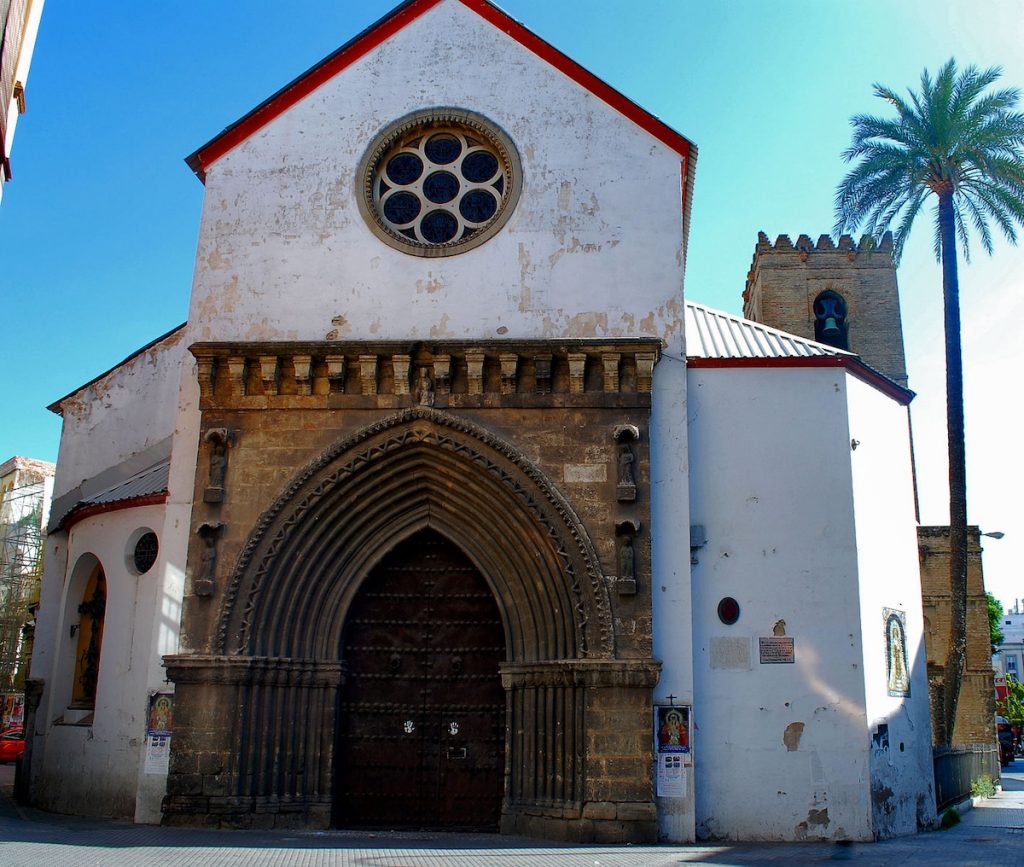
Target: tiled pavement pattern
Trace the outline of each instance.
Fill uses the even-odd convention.
[[[767,844],[690,846],[574,846],[488,835],[423,833],[295,832],[237,832],[163,828],[59,816],[15,807],[8,799],[14,768],[0,765],[0,864],[4,867],[75,867],[287,867],[399,867],[549,867],[667,867],[671,865],[697,865],[822,864],[840,860],[865,865],[980,865],[1024,865],[1024,759],[1004,775],[1004,792],[965,815],[961,824],[950,830],[872,844]]]

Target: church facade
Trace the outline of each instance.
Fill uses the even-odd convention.
[[[29,764],[36,803],[173,823],[244,827],[474,827],[572,840],[865,839],[913,832],[935,820],[907,413],[911,392],[845,350],[683,301],[683,288],[696,147],[483,0],[409,0],[189,157],[206,190],[188,322],[52,406],[65,418],[33,670],[38,692]]]

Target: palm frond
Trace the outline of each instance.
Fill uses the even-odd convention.
[[[1008,240],[1016,242],[1018,227],[1024,227],[1024,114],[1016,109],[1021,91],[1011,87],[991,89],[1003,72],[998,66],[982,69],[972,65],[960,70],[952,57],[933,74],[923,69],[918,89],[910,89],[905,97],[879,82],[872,87],[875,95],[889,104],[895,113],[891,118],[859,113],[851,118],[851,141],[841,158],[852,166],[836,187],[834,232],[865,230],[877,238],[893,224],[898,224],[894,236],[894,256],[898,259],[924,201],[934,194],[952,194],[956,241],[969,261],[969,236],[975,232],[986,251],[993,252],[993,222]],[[936,210],[936,232],[932,245],[937,258],[942,257]]]

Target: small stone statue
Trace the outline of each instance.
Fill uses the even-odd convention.
[[[228,449],[233,441],[233,432],[225,428],[212,428],[206,432],[204,439],[212,445],[209,461],[209,485],[204,490],[203,501],[207,503],[219,503],[224,501],[224,489],[228,459]]]
[[[421,367],[419,370],[416,387],[416,399],[418,404],[423,406],[434,407],[435,397],[433,383],[426,367]]]
[[[632,537],[627,536],[623,538],[619,556],[619,580],[635,580],[635,553]]]
[[[636,500],[636,486],[634,468],[636,458],[629,442],[623,441],[620,445],[617,463],[618,468],[616,493],[619,502],[632,502]]]
[[[195,595],[207,597],[213,594],[215,586],[217,551],[216,546],[223,524],[219,523],[204,523],[198,528],[197,532],[203,544],[200,554],[200,567],[197,575],[193,580],[193,590]]]

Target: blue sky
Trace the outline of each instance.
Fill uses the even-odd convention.
[[[213,3],[47,0],[12,156],[14,175],[0,203],[4,328],[0,351],[10,378],[0,430],[0,460],[16,454],[55,460],[61,421],[44,407],[185,319],[203,190],[182,159],[230,123],[392,8],[391,0],[272,3],[265,0],[221,0]],[[684,0],[504,0],[500,5],[515,18],[697,143],[699,151],[686,289],[689,298],[737,313],[757,232],[817,235],[831,230],[833,191],[845,168],[839,156],[849,139],[849,117],[857,112],[886,113],[870,89],[876,80],[902,90],[953,55],[962,64],[1003,65],[1005,84],[1024,87],[1024,8],[1016,0],[972,2],[784,0],[713,3]],[[1005,603],[1024,593],[1024,512],[1017,495],[1024,483],[1013,397],[1021,391],[1014,373],[1022,360],[1018,324],[1024,320],[1024,250],[999,243],[991,260],[978,247],[972,265],[962,271],[968,428],[969,520],[1008,536],[986,544],[986,582]],[[923,215],[899,273],[911,387],[919,393],[913,411],[924,523],[946,521],[940,274],[931,254],[931,226]]]

